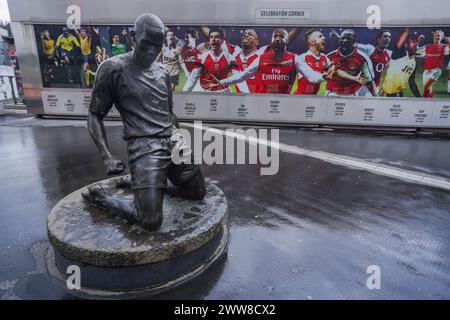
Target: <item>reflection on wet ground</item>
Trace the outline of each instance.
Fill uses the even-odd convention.
[[[227,256],[201,276],[177,289],[154,298],[164,299],[388,299],[450,299],[450,192],[414,184],[326,163],[319,160],[281,152],[279,173],[274,176],[261,176],[258,165],[203,165],[204,174],[220,186],[228,198],[231,240]],[[71,299],[46,273],[44,255],[47,246],[45,220],[52,207],[62,198],[85,185],[105,178],[101,161],[85,127],[70,125],[53,126],[30,125],[24,121],[19,126],[14,118],[0,118],[0,296],[4,299]],[[316,150],[321,150],[415,169],[442,176],[449,176],[450,169],[448,141],[395,136],[382,136],[330,133],[283,129],[280,134],[281,142]],[[121,137],[121,127],[116,124],[107,128],[112,152],[126,161],[125,144]],[[381,268],[381,290],[370,290],[366,288],[367,268],[372,264]]]

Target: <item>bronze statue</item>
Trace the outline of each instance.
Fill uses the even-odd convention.
[[[131,176],[130,183],[125,182],[119,187],[130,186],[133,191],[134,199],[126,199],[109,196],[98,186],[90,188],[88,193],[83,194],[84,199],[96,206],[138,225],[149,231],[159,230],[163,220],[162,210],[165,191],[187,199],[199,200],[204,198],[206,192],[204,178],[198,165],[182,163],[176,166],[171,160],[171,152],[177,142],[172,136],[178,126],[177,119],[173,112],[173,104],[170,79],[163,65],[155,60],[161,51],[164,39],[164,25],[157,16],[150,14],[143,14],[136,19],[133,36],[134,48],[132,52],[118,55],[104,61],[100,66],[96,74],[88,116],[88,129],[104,161],[107,174],[119,174],[126,168],[122,162],[109,152],[103,119],[114,104],[120,113],[124,127],[124,138],[127,142],[128,150],[128,158]],[[167,177],[171,183],[168,189]]]

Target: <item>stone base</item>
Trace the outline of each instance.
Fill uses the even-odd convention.
[[[81,272],[81,289],[68,290],[71,294],[86,298],[134,298],[159,293],[179,285],[199,275],[218,259],[226,250],[228,241],[227,214],[227,201],[221,190],[211,183],[206,182],[207,194],[204,200],[192,201],[173,197],[166,195],[164,202],[164,221],[161,229],[155,232],[149,232],[89,205],[80,195],[90,186],[77,190],[59,202],[48,216],[47,225],[49,239],[52,246],[48,256],[48,267],[49,273],[62,281],[65,287],[65,281],[70,274],[65,273],[69,265],[77,265]],[[101,184],[105,191],[112,196],[132,197],[130,190],[114,188],[119,178],[111,178],[94,184]]]

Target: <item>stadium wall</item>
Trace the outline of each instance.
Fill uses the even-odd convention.
[[[333,27],[342,29],[348,27],[367,28],[368,8],[375,4],[380,8],[381,26],[391,28],[444,29],[449,30],[448,17],[450,1],[400,1],[394,0],[376,1],[341,1],[337,0],[317,1],[204,1],[145,1],[137,0],[132,2],[99,0],[89,1],[40,0],[34,1],[16,0],[9,3],[12,22],[12,29],[22,70],[26,101],[30,113],[61,115],[86,115],[91,90],[59,86],[47,86],[43,80],[38,28],[43,27],[58,27],[66,22],[68,16],[67,9],[70,5],[78,5],[81,10],[81,22],[83,26],[108,26],[112,28],[131,25],[138,14],[149,12],[157,14],[166,24],[176,28],[195,26],[219,26],[227,28],[266,27],[283,26],[287,28],[302,27],[303,31],[311,27],[329,28]],[[195,119],[296,123],[448,128],[450,128],[450,100],[444,95],[433,99],[415,98],[302,96],[304,95],[175,92],[176,112],[180,118]],[[268,16],[261,13],[279,10],[305,11],[303,16]],[[110,115],[117,116],[117,111],[113,109]]]

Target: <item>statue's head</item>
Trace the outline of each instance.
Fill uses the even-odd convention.
[[[133,37],[135,44],[134,50],[135,52],[134,56],[138,64],[143,67],[149,67],[154,62],[161,51],[164,40],[164,26],[161,20],[156,16],[152,14],[143,14],[136,19],[134,29]]]

